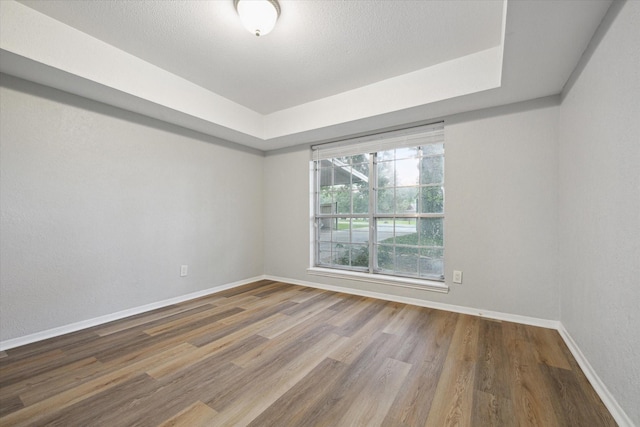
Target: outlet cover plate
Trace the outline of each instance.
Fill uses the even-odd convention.
[[[453,282],[456,283],[461,284],[462,282],[462,271],[453,270]]]

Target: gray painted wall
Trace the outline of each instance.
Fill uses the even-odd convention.
[[[634,422],[640,424],[640,251],[640,2],[630,1],[624,5],[575,81],[562,102],[559,131],[559,224],[561,321],[599,376]]]
[[[2,74],[0,93],[0,204],[2,211],[0,250],[0,340],[6,340],[229,283],[263,274],[263,203],[262,194],[263,156],[199,134]],[[189,276],[179,278],[180,264],[189,264]]]
[[[309,149],[299,149],[267,154],[265,163],[265,274],[434,301],[545,319],[559,319],[557,279],[557,123],[559,97],[552,97],[520,104],[453,116],[445,119],[446,151],[445,275],[451,291],[445,295],[427,291],[312,276],[307,274],[310,256],[309,220],[310,216]],[[460,285],[450,283],[453,269],[464,271],[464,283]]]

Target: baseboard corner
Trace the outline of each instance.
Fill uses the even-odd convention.
[[[578,364],[582,370],[595,391],[620,427],[636,427],[633,422],[622,408],[593,368],[571,335],[560,321],[557,330],[567,346]]]

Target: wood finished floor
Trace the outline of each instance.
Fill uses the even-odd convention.
[[[0,425],[119,426],[378,426],[611,426],[616,425],[556,331],[275,282],[263,281],[52,339],[0,353]]]

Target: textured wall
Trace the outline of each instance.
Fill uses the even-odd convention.
[[[309,228],[309,149],[300,149],[268,154],[265,160],[265,253],[265,274],[430,300],[482,309],[555,320],[559,317],[557,292],[557,155],[556,146],[558,97],[454,116],[446,119],[446,226],[445,273],[451,289],[447,295],[424,291],[307,275],[310,247]],[[450,283],[453,269],[464,271],[464,283],[460,285]]]
[[[263,274],[262,235],[262,154],[234,148],[229,144],[169,125],[38,85],[3,75],[0,93],[0,205],[1,209],[0,272],[0,340],[6,340]],[[180,264],[189,264],[189,276],[179,277]]]
[[[559,200],[561,320],[597,373],[632,420],[640,426],[640,226],[640,43],[640,2],[632,1],[625,3],[564,99],[561,107],[559,163]]]

